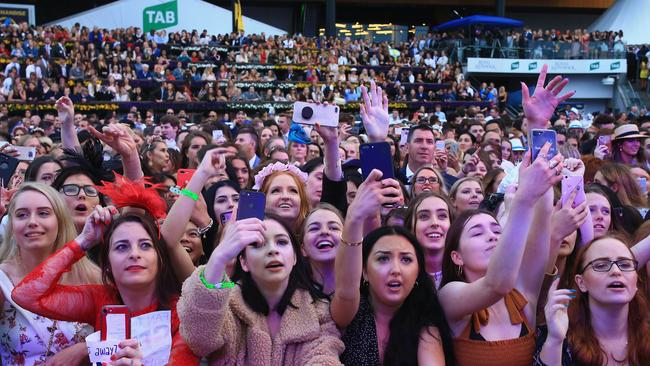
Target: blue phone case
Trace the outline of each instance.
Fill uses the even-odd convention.
[[[266,198],[264,193],[252,191],[240,191],[240,199],[238,204],[237,215],[237,221],[249,218],[257,218],[263,221],[264,217],[265,207]]]
[[[533,129],[530,134],[530,139],[532,151],[532,158],[531,162],[535,160],[538,156],[539,152],[546,142],[550,142],[551,146],[548,153],[547,160],[553,158],[557,153],[557,136],[555,130],[549,130]]]
[[[379,169],[383,174],[382,179],[393,178],[395,177],[394,172],[390,148],[390,145],[386,142],[379,142],[375,143],[362,144],[360,147],[360,157],[362,168],[362,173],[364,180],[365,180],[373,169]]]

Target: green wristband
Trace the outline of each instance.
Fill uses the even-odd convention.
[[[230,281],[225,281],[226,277],[224,274],[224,279],[220,282],[216,284],[212,284],[210,283],[205,279],[204,272],[205,269],[202,269],[199,274],[199,278],[204,286],[209,289],[217,289],[230,288],[234,288],[235,284],[234,282]]]
[[[195,193],[187,189],[183,189],[179,192],[184,195],[190,198],[195,201],[198,201],[199,197],[198,194]]]

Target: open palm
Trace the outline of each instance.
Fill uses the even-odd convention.
[[[529,129],[538,128],[546,128],[547,122],[552,116],[558,105],[572,97],[576,91],[571,91],[561,96],[557,96],[568,84],[569,80],[558,75],[550,81],[548,85],[544,86],[548,69],[548,65],[544,64],[540,72],[534,93],[531,97],[528,86],[522,82],[522,104],[525,116],[528,119]]]
[[[371,80],[370,91],[364,86],[361,87],[362,92],[363,104],[360,105],[360,114],[367,134],[371,142],[377,142],[384,141],[388,133],[389,122],[388,105],[388,100],[386,94],[382,92],[381,87],[377,87],[375,82]]]

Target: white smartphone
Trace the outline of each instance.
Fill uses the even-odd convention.
[[[293,116],[292,120],[296,123],[308,125],[313,125],[317,123],[323,126],[333,127],[337,127],[339,123],[339,118],[340,108],[335,105],[318,104],[314,103],[296,102],[294,104]]]
[[[36,156],[36,149],[35,147],[13,146],[13,147],[19,154],[19,155],[15,157],[19,160],[24,161],[33,161]]]

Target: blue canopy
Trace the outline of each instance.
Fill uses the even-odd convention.
[[[473,15],[466,17],[446,22],[433,28],[434,31],[439,31],[457,28],[465,28],[470,26],[479,24],[489,26],[495,28],[518,28],[523,27],[523,22],[518,20],[502,17],[479,15]]]

